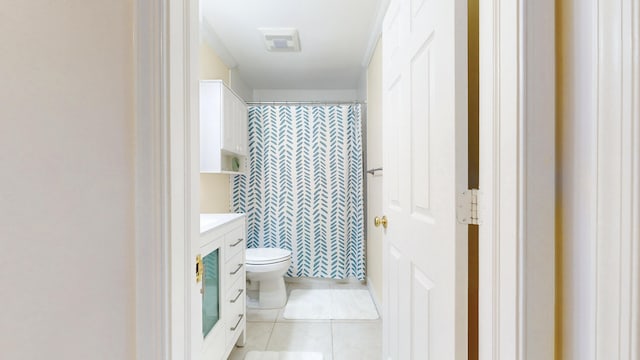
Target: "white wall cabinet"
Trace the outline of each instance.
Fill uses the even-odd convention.
[[[247,104],[220,80],[201,80],[200,85],[200,171],[206,173],[244,174],[246,170],[248,126]]]

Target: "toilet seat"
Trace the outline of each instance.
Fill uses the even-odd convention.
[[[288,261],[292,255],[290,250],[275,248],[249,248],[246,252],[246,264],[251,265],[267,265],[279,263]]]

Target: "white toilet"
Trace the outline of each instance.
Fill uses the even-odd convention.
[[[259,308],[280,308],[284,306],[287,299],[286,290],[284,282],[284,275],[287,271],[291,263],[291,251],[277,248],[248,248],[246,252],[246,275],[249,282],[258,282],[259,294],[258,303],[252,305]]]

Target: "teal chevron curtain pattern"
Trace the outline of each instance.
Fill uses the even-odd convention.
[[[362,141],[360,105],[321,105],[315,106],[273,105],[249,106],[249,175],[232,177],[232,207],[234,211],[246,213],[248,221],[248,247],[277,247],[292,250],[292,263],[288,276],[333,278],[338,279],[352,278],[365,279],[364,251],[363,176]]]

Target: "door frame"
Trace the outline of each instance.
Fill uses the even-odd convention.
[[[555,138],[554,90],[554,4],[552,0],[520,1],[480,0],[480,69],[481,79],[480,117],[489,126],[481,127],[481,139],[489,139],[481,149],[491,171],[481,175],[484,220],[480,232],[480,359],[548,358],[548,351],[554,349],[554,292],[546,288],[555,282],[554,258],[555,196],[548,192],[555,182],[554,147],[542,140]],[[190,343],[187,312],[189,297],[186,282],[188,258],[186,254],[197,231],[197,219],[193,208],[197,203],[197,178],[183,171],[193,166],[186,156],[198,145],[188,138],[195,129],[181,119],[194,119],[197,100],[193,86],[197,66],[192,34],[198,23],[191,0],[136,0],[135,7],[136,178],[135,183],[136,242],[135,246],[136,292],[135,306],[136,354],[139,359],[187,358]],[[638,156],[629,153],[636,180],[623,184],[624,192],[632,194],[634,215],[639,211]],[[637,271],[639,260],[637,254],[623,275],[635,285],[626,299],[638,299]],[[632,247],[638,248],[638,218],[632,220]],[[633,149],[637,150],[640,142],[637,128],[633,128]],[[638,101],[632,105],[632,123],[637,125]],[[634,34],[638,34],[638,16],[636,8],[632,20]],[[637,74],[638,49],[634,49],[633,72]],[[632,319],[639,320],[638,307],[631,307]],[[629,91],[637,95],[639,85],[636,80]],[[534,279],[526,276],[534,271],[544,270]],[[637,327],[630,327],[632,338],[638,334]],[[182,197],[192,210],[186,212]],[[632,345],[636,355],[639,350],[636,342]],[[536,303],[535,309],[526,305]],[[551,282],[538,281],[541,277]]]
[[[170,359],[172,339],[170,310],[169,263],[170,225],[168,200],[169,200],[170,169],[167,138],[170,132],[169,126],[167,83],[168,63],[166,35],[168,30],[166,18],[167,6],[166,1],[136,0],[134,4],[135,98],[135,278],[135,322],[136,332],[135,353],[137,359]]]
[[[560,106],[559,128],[563,134],[559,143],[562,152],[561,163],[568,171],[561,175],[562,189],[558,209],[562,209],[560,238],[560,286],[558,326],[561,342],[557,358],[604,359],[636,359],[640,357],[640,78],[640,7],[636,0],[594,0],[585,2],[565,1],[559,6],[561,27],[558,88],[564,96]]]
[[[553,0],[524,1],[480,0],[480,189],[482,193],[481,218],[479,234],[479,359],[552,359],[554,355],[555,332],[555,101],[555,4]]]
[[[551,210],[543,219],[535,217],[537,206],[547,209],[555,201],[547,194],[541,198],[536,197],[540,185],[546,184],[556,175],[551,164],[538,162],[546,158],[533,150],[550,151],[553,147],[532,149],[545,134],[554,139],[554,129],[548,122],[552,117],[554,86],[550,77],[536,78],[540,74],[553,74],[553,22],[554,6],[551,0],[528,2],[525,8],[522,1],[480,0],[481,117],[491,125],[481,131],[482,139],[490,139],[494,146],[482,148],[492,170],[480,178],[485,201],[480,253],[480,359],[546,358],[546,349],[553,349],[553,334],[538,338],[542,330],[555,334],[548,314],[554,314],[549,292],[535,292],[537,284],[523,276],[543,260],[547,270],[543,276],[548,279],[553,267],[547,260],[553,253]],[[193,117],[193,100],[180,82],[169,79],[189,79],[195,69],[193,51],[189,46],[169,48],[169,38],[188,44],[191,40],[183,25],[194,26],[193,7],[188,12],[190,0],[136,0],[135,5],[135,99],[136,159],[135,196],[136,230],[135,259],[136,297],[135,301],[136,357],[140,359],[186,358],[189,340],[186,319],[187,290],[184,283],[187,271],[184,254],[188,244],[175,239],[192,237],[196,227],[189,233],[183,224],[198,221],[177,205],[178,198],[198,190],[193,177],[185,181],[180,171],[187,161],[184,155],[195,145],[187,140],[180,146],[171,146],[170,135],[190,133],[185,123],[169,120]],[[639,106],[637,98],[631,97],[631,111],[626,119],[632,126],[631,145],[624,156],[635,180],[619,184],[629,196],[634,215],[640,213],[640,133],[638,121]],[[639,232],[638,216],[630,218],[632,233],[622,245],[635,250],[617,276],[629,282],[631,291],[616,295],[627,304],[638,304]],[[640,352],[637,341],[639,329],[630,325],[620,327],[633,356]],[[544,126],[534,132],[527,125],[539,109],[547,109]],[[638,8],[618,16],[630,16],[624,22],[638,38]],[[631,55],[633,61],[624,63],[626,71],[639,74],[637,42]],[[543,238],[542,248],[532,249],[523,246],[525,239]],[[623,89],[626,96],[639,93],[638,77]],[[629,322],[640,323],[640,308],[630,307]],[[539,300],[543,306],[526,312],[526,305]],[[597,267],[603,276],[610,276],[611,268]],[[614,342],[610,336],[599,340],[609,344]],[[613,19],[601,18],[602,26]],[[174,26],[169,27],[169,12]]]
[[[197,227],[196,211],[185,211],[186,202],[194,206],[193,196],[198,187],[185,171],[189,162],[186,156],[197,145],[187,135],[193,131],[183,119],[193,119],[197,105],[193,84],[197,67],[193,33],[199,21],[192,0],[136,0],[135,14],[136,172],[136,193],[135,197],[136,229],[135,259],[136,277],[135,321],[136,325],[136,357],[140,359],[168,359],[189,358],[190,342],[188,318],[189,288],[186,281],[188,259],[186,254]],[[523,326],[528,318],[522,315],[522,304],[533,295],[521,275],[522,259],[527,255],[520,246],[526,234],[522,221],[533,213],[522,214],[527,197],[523,197],[523,183],[505,187],[524,170],[535,170],[530,166],[531,158],[525,163],[522,140],[532,140],[522,130],[522,119],[541,101],[549,101],[548,94],[553,94],[554,85],[526,91],[521,87],[522,63],[527,62],[529,71],[536,69],[536,53],[522,51],[522,23],[528,24],[527,29],[543,22],[549,30],[553,24],[545,23],[542,11],[522,11],[522,2],[501,2],[497,0],[480,0],[480,29],[481,119],[490,121],[491,126],[481,131],[481,137],[501,146],[480,149],[490,155],[493,170],[481,178],[481,185],[485,194],[484,224],[481,228],[481,244],[489,241],[489,246],[480,247],[480,359],[510,359],[522,358],[527,337]],[[533,43],[548,50],[554,44],[535,38],[526,42],[528,50]],[[554,8],[551,0],[536,2],[552,15]],[[547,176],[554,171],[552,166],[541,173]],[[532,105],[522,110],[522,102]]]
[[[595,208],[591,215],[595,221],[591,224],[594,230],[590,245],[593,256],[594,268],[588,281],[594,291],[593,312],[587,321],[594,331],[592,335],[595,340],[589,354],[595,359],[637,359],[640,355],[640,65],[640,5],[635,0],[622,0],[608,1],[599,0],[590,2],[597,17],[595,21],[595,32],[597,44],[591,77],[594,81],[595,102],[594,127],[589,130],[594,134],[595,148],[592,152],[596,173],[588,181],[594,196]]]
[[[194,281],[191,277],[193,248],[198,247],[199,225],[199,183],[198,88],[199,2],[195,0],[135,0],[134,5],[134,32],[135,142],[135,271],[136,293],[134,313],[136,331],[135,352],[137,359],[197,359],[197,354],[191,354],[192,342],[196,340],[190,318]]]

